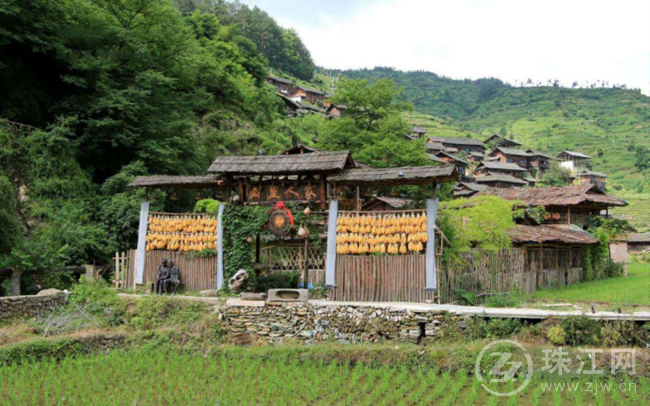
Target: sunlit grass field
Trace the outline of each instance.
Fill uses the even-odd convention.
[[[532,297],[536,299],[545,299],[569,301],[583,301],[606,302],[618,305],[650,305],[650,264],[629,264],[628,277],[620,277],[605,279],[573,285],[555,289],[546,289],[534,293]]]
[[[587,380],[562,381],[577,384],[574,390],[544,390],[542,378],[536,376],[522,392],[511,397],[499,397],[489,394],[469,371],[443,372],[433,369],[343,364],[305,359],[255,356],[255,349],[212,356],[194,355],[172,351],[147,352],[141,350],[121,351],[56,361],[50,360],[0,368],[0,403],[16,405],[87,404],[115,405],[184,404],[215,405],[265,404],[274,405],[295,404],[340,405],[404,405],[421,404],[425,405],[524,404],[528,405],[547,404],[608,404],[645,405],[650,395],[650,380],[644,377],[636,379],[605,376],[588,381],[599,380],[602,385],[609,385],[610,391],[589,392]],[[503,385],[490,384],[491,389],[513,390],[515,383]]]

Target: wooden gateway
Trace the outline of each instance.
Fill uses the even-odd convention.
[[[152,188],[205,188],[218,190],[223,200],[216,219],[201,220],[210,226],[210,238],[203,233],[190,239],[163,235],[146,241],[151,229],[148,201],[141,204],[139,237],[134,263],[135,269],[134,284],[147,284],[151,277],[151,262],[160,257],[160,253],[147,254],[147,243],[168,247],[185,247],[186,241],[193,247],[217,247],[216,261],[201,261],[214,267],[215,278],[205,277],[192,279],[206,284],[193,283],[192,289],[221,289],[224,282],[223,255],[223,211],[225,204],[262,205],[277,207],[284,202],[302,203],[327,215],[327,243],[324,278],[331,298],[350,300],[391,300],[414,301],[433,300],[437,286],[436,242],[435,221],[437,214],[437,199],[435,195],[438,184],[458,180],[458,174],[453,165],[375,169],[355,164],[348,151],[320,151],[305,146],[291,149],[281,155],[265,156],[221,156],[216,158],[208,170],[209,175],[195,176],[138,176],[129,186]],[[376,212],[362,210],[363,196],[360,189],[403,185],[431,185],[433,198],[428,199],[426,210],[399,210]],[[340,225],[341,218],[354,218],[368,222],[363,229],[344,230]],[[306,248],[304,258],[312,258],[311,263],[323,263]],[[346,239],[346,250],[336,241]],[[282,228],[282,220],[278,219],[278,229]],[[196,270],[203,275],[206,270]],[[337,226],[341,232],[337,236]]]

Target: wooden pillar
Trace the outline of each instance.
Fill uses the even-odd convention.
[[[568,224],[570,228],[571,225],[571,209],[572,208],[568,207],[567,212]]]
[[[355,210],[357,211],[361,211],[361,207],[360,188],[359,186],[356,186],[355,191]]]
[[[308,250],[309,236],[306,236],[304,246],[303,261],[302,265],[303,269],[303,285],[305,289],[308,289],[309,278],[308,257]]]

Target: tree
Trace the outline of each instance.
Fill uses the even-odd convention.
[[[637,146],[635,150],[635,155],[634,157],[635,161],[635,165],[640,172],[646,169],[650,168],[650,149],[644,146]]]
[[[410,104],[402,100],[402,96],[403,90],[399,88],[392,80],[383,78],[371,83],[364,79],[342,79],[340,83],[335,96],[330,99],[331,103],[347,105],[346,116],[353,118],[359,128],[368,131],[372,130],[378,121],[390,116],[412,108]]]
[[[572,177],[571,173],[568,169],[561,167],[558,163],[553,161],[550,165],[548,170],[544,174],[537,186],[540,187],[550,187],[565,186],[570,183]]]

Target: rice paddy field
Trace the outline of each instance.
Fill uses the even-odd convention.
[[[287,357],[269,357],[268,351],[257,355],[254,349],[205,356],[171,351],[154,352],[141,350],[122,351],[56,360],[44,360],[0,367],[0,403],[16,405],[88,404],[111,405],[189,404],[232,405],[246,404],[399,405],[431,404],[442,405],[519,405],[611,404],[648,405],[650,397],[650,378],[640,378],[636,380],[605,377],[599,381],[598,393],[588,381],[568,380],[555,383],[564,386],[564,390],[544,387],[542,378],[535,376],[525,390],[511,397],[491,396],[469,371],[443,372],[435,369],[411,368],[397,366],[339,363]],[[494,389],[515,389],[512,383],[508,385],[489,385]],[[568,389],[567,384],[574,384],[573,390]]]
[[[541,290],[531,295],[534,299],[543,299],[569,301],[582,301],[605,302],[617,305],[633,305],[650,306],[650,264],[629,264],[628,273],[628,277],[620,277],[605,279],[572,285],[556,289],[551,289]]]

